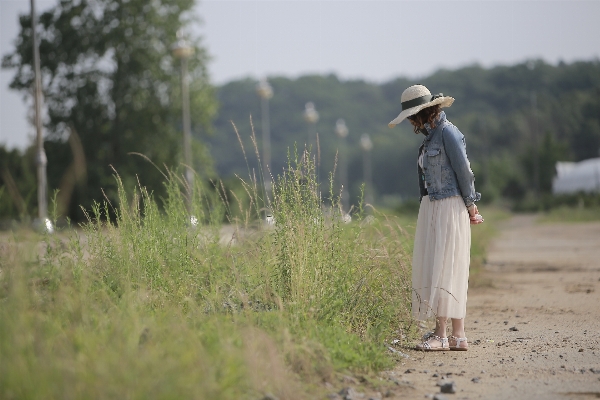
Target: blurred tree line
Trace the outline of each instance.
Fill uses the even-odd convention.
[[[424,84],[434,93],[442,92],[457,99],[452,107],[445,109],[447,116],[465,135],[469,155],[476,178],[476,186],[487,202],[505,198],[515,204],[536,203],[537,199],[550,194],[556,161],[576,161],[599,156],[600,144],[600,61],[550,65],[538,59],[513,66],[503,66],[487,69],[475,65],[455,70],[440,70],[427,77],[416,80],[401,78],[381,84],[360,81],[340,81],[335,75],[321,76],[306,76],[295,79],[273,77],[269,79],[274,91],[270,104],[273,157],[271,169],[276,177],[286,165],[288,150],[296,144],[303,149],[308,139],[308,125],[303,119],[304,103],[313,101],[320,115],[317,127],[320,142],[321,164],[321,180],[327,180],[327,173],[333,170],[335,155],[340,143],[334,132],[337,118],[345,119],[348,129],[350,194],[355,204],[363,181],[362,151],[359,145],[361,134],[369,133],[374,144],[372,154],[376,203],[391,205],[401,200],[417,198],[416,155],[423,137],[415,135],[407,122],[390,129],[386,125],[401,111],[400,96],[405,88],[416,83]],[[228,83],[216,89],[220,111],[214,123],[215,135],[207,139],[220,176],[248,175],[248,169],[231,122],[235,123],[244,143],[251,170],[260,171],[252,154],[250,114],[259,146],[261,141],[260,106],[254,80],[246,79]]]
[[[89,209],[93,202],[116,198],[115,170],[119,173],[127,188],[132,189],[138,181],[160,195],[164,193],[163,176],[143,157],[132,153],[143,154],[158,166],[177,167],[182,159],[180,62],[171,55],[171,46],[176,40],[176,32],[197,22],[192,11],[194,0],[145,1],[141,0],[60,0],[57,5],[39,16],[38,32],[44,99],[47,112],[44,123],[45,147],[48,158],[48,181],[50,190],[59,189],[57,200],[60,214],[80,221],[83,217],[80,204]],[[35,167],[31,147],[22,154],[0,148],[0,217],[35,215],[36,203]],[[188,61],[193,133],[198,137],[209,130],[211,119],[216,110],[213,89],[209,83],[206,65],[208,57],[198,38],[188,38],[196,51]],[[15,42],[15,51],[3,57],[2,66],[16,71],[10,87],[23,93],[25,98],[30,98],[33,79],[31,17],[23,14],[20,18],[21,30]],[[201,141],[195,140],[193,149],[196,170],[208,171],[212,166]]]
[[[406,87],[421,82],[434,93],[442,92],[457,99],[446,111],[449,119],[465,134],[469,154],[484,201],[508,199],[518,205],[550,193],[556,160],[575,161],[598,156],[600,145],[600,61],[552,65],[539,60],[488,69],[476,66],[440,71],[419,80],[401,78],[381,84],[357,80],[341,81],[335,75],[269,78],[275,95],[270,99],[272,150],[272,175],[277,176],[286,166],[295,145],[301,151],[308,140],[309,127],[303,117],[305,102],[314,101],[320,118],[316,126],[319,135],[320,179],[325,183],[334,166],[340,139],[334,133],[336,119],[344,118],[348,127],[349,187],[352,203],[356,203],[363,180],[362,150],[359,145],[361,134],[368,133],[372,140],[373,178],[376,204],[392,205],[418,196],[416,176],[416,152],[423,137],[415,135],[406,122],[390,130],[386,124],[400,112],[400,95]],[[45,124],[49,190],[58,189],[59,213],[77,221],[84,218],[79,206],[89,208],[94,201],[115,198],[114,166],[129,189],[139,182],[161,197],[164,192],[163,175],[144,158],[131,153],[142,153],[160,167],[178,167],[182,159],[182,140],[179,62],[172,56],[170,46],[176,41],[176,31],[193,23],[192,0],[150,1],[84,0],[77,2],[63,0],[39,17],[41,65],[47,114]],[[252,142],[251,117],[259,149],[261,145],[260,101],[256,92],[256,81],[249,79],[233,81],[214,89],[209,83],[206,67],[208,58],[199,38],[191,38],[196,51],[189,63],[191,106],[193,123],[195,168],[204,179],[221,176],[231,188],[237,184],[234,175],[260,174]],[[8,151],[0,146],[0,218],[36,215],[34,149]],[[30,97],[32,84],[32,48],[29,16],[23,16],[14,52],[3,57],[3,66],[16,72],[11,87]],[[236,124],[246,155],[242,151],[231,122]]]

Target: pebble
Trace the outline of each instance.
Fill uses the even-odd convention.
[[[365,396],[363,395],[365,394],[357,392],[354,388],[350,387],[346,387],[341,390],[338,394],[343,397],[341,398],[344,400],[356,400],[361,399]]]
[[[388,346],[388,350],[394,354],[398,355],[404,358],[410,358],[410,356],[409,355],[398,350],[390,346]]]
[[[577,351],[580,352],[584,352],[584,350],[585,349],[581,348]]]
[[[440,389],[442,393],[448,393],[452,394],[456,393],[456,386],[454,382],[449,382],[444,384],[443,384]]]
[[[473,383],[479,383],[480,381],[480,377],[476,377],[471,380]]]
[[[438,377],[440,376],[436,373],[435,373],[431,376],[434,377]]]
[[[447,400],[447,397],[441,394],[436,394],[435,396],[434,394],[433,400]]]
[[[509,328],[509,331],[518,331],[518,328],[513,326],[514,327]]]
[[[263,398],[263,400],[280,400],[276,396],[270,393],[267,393]]]

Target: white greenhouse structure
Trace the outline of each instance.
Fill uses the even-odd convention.
[[[554,194],[567,194],[581,192],[594,193],[600,193],[600,158],[593,158],[578,162],[557,162],[556,166],[557,174],[553,181],[553,185],[552,189]]]

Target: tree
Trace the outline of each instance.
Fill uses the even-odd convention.
[[[36,201],[36,173],[35,166],[33,162],[34,152],[34,148],[29,148],[29,154],[24,154],[20,151],[15,149],[11,150],[7,150],[3,145],[0,145],[0,221],[16,217],[27,217],[28,210],[32,208]]]
[[[130,189],[138,182],[159,193],[163,190],[162,175],[143,158],[130,153],[142,153],[158,166],[177,166],[182,159],[181,104],[179,61],[173,58],[169,47],[176,41],[176,31],[196,22],[192,14],[193,0],[83,0],[79,1],[61,0],[57,5],[41,15],[39,19],[40,54],[43,88],[48,115],[46,120],[49,188],[57,188],[67,182],[78,183],[71,199],[63,200],[70,204],[66,213],[72,218],[82,218],[78,205],[89,206],[93,201],[102,199],[102,189],[110,199],[116,196],[112,165]],[[198,137],[200,131],[206,132],[216,108],[213,91],[209,84],[206,66],[208,58],[198,37],[190,39],[195,51],[189,62],[191,108],[194,135]],[[10,87],[29,95],[33,80],[32,59],[31,20],[27,14],[20,17],[21,29],[14,52],[3,57],[3,67],[17,69]],[[211,166],[199,141],[194,141],[195,168],[205,170]],[[81,173],[82,159],[86,174]]]

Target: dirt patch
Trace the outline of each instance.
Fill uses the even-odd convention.
[[[440,392],[440,384],[455,381],[456,394],[443,394],[448,399],[582,399],[600,398],[600,314],[598,293],[600,289],[600,223],[570,224],[537,224],[533,216],[520,216],[507,221],[501,228],[501,233],[490,247],[483,275],[491,283],[491,287],[470,289],[466,324],[470,347],[468,352],[444,352],[426,353],[403,349],[410,356],[391,372],[400,381],[405,383],[404,398],[423,398]]]

